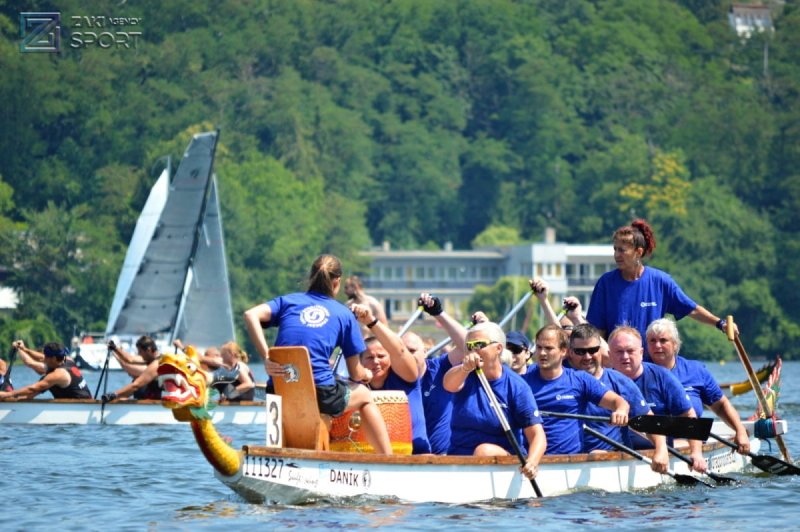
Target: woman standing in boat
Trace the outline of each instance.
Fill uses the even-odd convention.
[[[494,322],[482,322],[470,329],[466,338],[466,354],[462,364],[455,366],[445,374],[443,384],[445,389],[454,394],[451,424],[451,442],[448,455],[505,456],[514,452],[474,370],[481,367],[500,404],[506,408],[506,414],[512,430],[517,435],[521,429],[528,443],[528,456],[522,471],[527,478],[534,478],[538,470],[538,465],[546,448],[546,438],[532,391],[523,378],[509,369],[504,368],[501,358],[506,342],[505,332]]]
[[[307,292],[284,295],[251,308],[244,313],[245,324],[251,340],[264,361],[266,371],[271,378],[285,378],[286,374],[283,365],[270,361],[269,349],[261,326],[275,326],[279,328],[275,346],[304,346],[308,349],[317,395],[318,406],[321,413],[336,417],[351,409],[360,409],[368,442],[380,453],[391,454],[391,445],[384,420],[367,387],[362,384],[350,383],[335,379],[329,360],[334,348],[340,347],[345,358],[350,376],[353,381],[367,383],[372,380],[372,373],[361,365],[359,355],[366,350],[359,326],[352,312],[334,298],[341,286],[342,268],[339,259],[331,255],[320,255],[311,266]]]
[[[670,275],[663,271],[643,264],[642,260],[652,254],[656,247],[656,240],[652,229],[645,220],[637,219],[629,225],[617,229],[613,235],[614,257],[618,269],[604,273],[598,280],[593,290],[587,315],[587,321],[599,329],[604,337],[617,326],[625,325],[635,327],[645,339],[647,326],[653,321],[663,317],[668,313],[680,319],[687,315],[702,323],[717,327],[724,332],[727,320],[721,319],[688,297]]]

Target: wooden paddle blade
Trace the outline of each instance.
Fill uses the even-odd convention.
[[[689,475],[675,473],[672,475],[675,480],[679,485],[690,486],[694,486],[698,484],[702,484],[706,486],[711,488],[715,487],[713,484],[706,482],[699,478]]]
[[[767,472],[778,475],[800,475],[800,468],[790,463],[770,455],[751,455],[751,463],[758,468]]]
[[[692,418],[654,415],[646,415],[642,416],[637,416],[629,419],[628,426],[640,432],[655,434],[665,435],[677,438],[695,439],[704,441],[708,438],[712,428],[713,422],[712,418]]]

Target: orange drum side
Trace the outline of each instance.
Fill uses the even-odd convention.
[[[403,391],[372,391],[372,396],[386,423],[394,454],[401,454],[410,455],[412,451],[412,431],[410,410],[407,397]],[[352,410],[332,420],[332,427],[330,433],[330,451],[374,453],[374,449],[367,441],[363,428],[359,410]]]

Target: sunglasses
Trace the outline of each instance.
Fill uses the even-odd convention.
[[[527,349],[524,347],[513,344],[506,344],[506,347],[512,354],[517,355],[521,353]]]
[[[576,347],[571,349],[575,354],[579,356],[583,356],[587,354],[592,355],[596,354],[600,350],[601,346],[600,345],[592,347],[584,348],[580,348]]]
[[[498,342],[492,341],[476,340],[474,341],[466,341],[466,347],[469,352],[481,350],[489,345],[497,343]]]

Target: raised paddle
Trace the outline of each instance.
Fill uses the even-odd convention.
[[[533,292],[529,290],[515,305],[498,324],[502,329],[513,317],[528,301],[533,296]],[[430,358],[437,352],[446,346],[451,340],[449,335],[429,350],[427,356]]]
[[[620,451],[628,454],[648,464],[652,464],[652,460],[638,452],[624,445],[589,427],[584,424],[583,430],[603,441]],[[689,475],[675,473],[669,470],[665,473],[674,479],[679,485],[692,486],[699,484],[703,484],[709,487],[715,487],[711,484],[706,482],[699,478]]]
[[[397,335],[401,337],[409,330],[411,326],[420,316],[423,312],[423,307],[419,306],[413,314],[411,315],[407,321],[398,332]]]
[[[489,383],[481,368],[476,368],[476,373],[481,384],[489,400],[493,410],[501,425],[509,442],[514,450],[517,457],[522,466],[526,466],[526,460],[516,438],[512,432],[509,424]],[[531,477],[530,481],[533,489],[538,498],[542,498],[542,493],[535,479]]]
[[[765,455],[748,452],[747,455],[751,459],[751,463],[760,470],[777,475],[800,475],[800,468],[791,463],[770,455]],[[710,437],[734,449],[738,449],[737,445],[711,432]]]
[[[712,418],[692,418],[654,415],[642,415],[629,418],[627,426],[637,431],[652,434],[666,435],[675,438],[695,439],[703,441],[707,439],[712,428],[713,422]],[[611,417],[540,411],[540,415],[544,416],[570,418],[588,421],[597,421],[611,423]]]
[[[735,329],[732,315],[727,315],[726,333],[729,339],[734,342],[740,360],[744,367],[762,410],[765,417],[769,418],[773,416],[773,412],[765,396],[753,367],[741,341],[738,334]],[[776,434],[775,437],[782,455],[786,461],[791,461],[790,455],[781,434]]]

